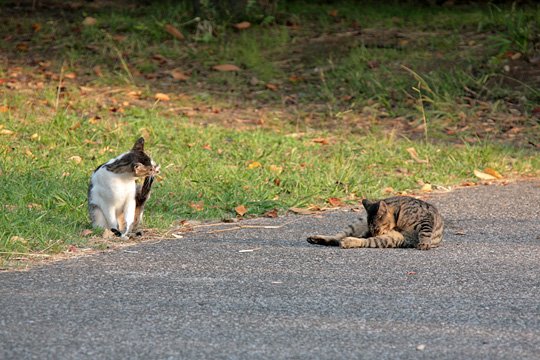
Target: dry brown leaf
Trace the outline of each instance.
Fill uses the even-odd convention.
[[[250,26],[251,28],[251,23],[247,21],[244,21],[233,25],[233,27],[237,29],[238,30],[244,30],[249,28]]]
[[[6,129],[1,129],[0,131],[0,135],[13,135],[14,133],[14,131]]]
[[[329,140],[325,138],[316,138],[312,140],[315,144],[316,143],[323,145],[327,145],[329,144]]]
[[[187,81],[190,77],[180,70],[176,69],[175,69],[171,71],[170,74],[174,80],[179,81]]]
[[[184,36],[177,28],[170,24],[166,24],[164,28],[165,28],[165,31],[169,33],[171,35],[178,40],[184,40],[185,38]]]
[[[431,192],[432,190],[432,185],[428,183],[427,183],[423,185],[420,190],[423,192]]]
[[[90,235],[93,234],[93,231],[89,229],[85,229],[81,231],[81,236],[85,237]]]
[[[491,175],[498,179],[502,179],[503,177],[497,170],[487,167],[489,168],[485,168],[483,172],[487,174]]]
[[[338,198],[334,197],[332,197],[327,199],[328,203],[334,207],[339,207],[344,206],[344,204],[342,200]]]
[[[478,178],[482,180],[493,180],[498,179],[494,176],[475,169],[474,171],[474,175]]]
[[[97,21],[95,18],[91,17],[87,17],[82,21],[82,25],[85,26],[92,26],[96,25]]]
[[[237,66],[232,64],[219,64],[221,65],[216,65],[212,67],[212,69],[217,71],[224,72],[234,72],[242,70]]]
[[[240,205],[235,208],[235,212],[240,216],[242,216],[247,213],[248,210],[247,209],[244,205]]]
[[[277,91],[278,89],[278,85],[270,83],[265,84],[266,88],[272,91]]]
[[[39,32],[42,28],[42,25],[39,23],[36,23],[32,24],[32,28],[35,33]]]
[[[310,215],[318,213],[318,211],[307,208],[301,208],[293,207],[288,210],[290,211],[297,214],[304,215]]]
[[[77,78],[77,76],[75,72],[71,72],[64,74],[64,77],[68,79],[73,79]]]
[[[426,159],[420,159],[415,149],[416,148],[411,147],[409,148],[406,149],[406,150],[410,155],[413,159],[415,161],[418,163],[426,163],[430,162]]]
[[[274,165],[270,165],[269,168],[270,171],[276,174],[280,174],[283,170],[283,167],[281,166]]]
[[[99,77],[103,77],[103,73],[101,67],[99,65],[95,65],[97,66],[94,66],[92,70],[93,70],[94,74]]]
[[[8,111],[9,110],[8,106],[3,105],[1,106],[0,107],[0,113],[4,113]]]
[[[76,156],[72,156],[68,159],[70,160],[76,163],[76,164],[80,164],[82,162],[82,158],[79,156],[74,155]]]
[[[204,203],[203,201],[199,201],[197,202],[191,202],[189,205],[191,208],[198,212],[203,210],[204,208]]]
[[[156,100],[163,101],[165,102],[170,101],[170,97],[166,94],[162,93],[156,93],[154,97]]]
[[[253,169],[261,167],[262,165],[261,163],[257,161],[254,161],[247,165],[248,169]]]
[[[395,190],[391,187],[387,187],[383,189],[383,193],[388,194],[395,192],[393,191]]]
[[[278,213],[277,209],[273,209],[273,210],[268,211],[263,215],[270,218],[276,218],[278,217]]]

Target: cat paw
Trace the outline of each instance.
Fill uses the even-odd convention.
[[[420,243],[415,247],[419,250],[430,250],[431,246],[431,244],[427,243]]]
[[[313,244],[320,244],[325,241],[324,240],[322,236],[318,235],[312,235],[314,236],[310,236],[307,238],[307,242]]]
[[[118,229],[112,228],[110,230],[114,235],[118,237],[122,237],[122,234]]]

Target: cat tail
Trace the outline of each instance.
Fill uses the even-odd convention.
[[[142,185],[143,186],[137,187],[136,198],[136,206],[139,207],[143,206],[148,199],[150,195],[151,188],[154,180],[154,176],[149,176],[144,179],[144,181]]]
[[[136,207],[134,216],[134,220],[132,228],[137,236],[142,236],[142,232],[140,229],[140,224],[141,226],[144,210],[144,206],[150,195],[151,188],[154,180],[154,176],[149,176],[144,179],[143,185],[137,187],[136,196],[135,194]]]
[[[395,248],[402,247],[405,241],[404,235],[396,231],[390,231],[389,233],[379,236],[366,238],[348,237],[343,238],[339,243],[341,248],[362,248],[366,247],[373,248]]]

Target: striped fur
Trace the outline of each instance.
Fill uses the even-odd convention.
[[[437,209],[432,205],[421,200],[410,197],[404,196],[400,197],[394,197],[372,202],[364,199],[363,204],[367,213],[367,220],[361,219],[348,227],[350,228],[333,236],[314,235],[308,238],[309,243],[330,246],[339,246],[343,248],[359,248],[363,247],[380,248],[409,248],[414,247],[421,250],[428,250],[439,245],[443,237],[443,220]]]

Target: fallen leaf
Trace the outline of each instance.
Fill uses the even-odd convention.
[[[35,23],[31,26],[33,30],[36,33],[40,31],[42,27],[43,26],[39,23]]]
[[[332,197],[327,199],[327,202],[334,207],[337,207],[344,206],[344,204],[341,199],[334,197]]]
[[[498,179],[502,179],[503,177],[499,172],[492,168],[488,168],[490,167],[486,168],[485,168],[483,172],[487,174],[491,175]]]
[[[270,165],[269,168],[270,171],[276,174],[280,174],[283,170],[283,167],[281,166],[274,165]]]
[[[278,217],[278,213],[277,209],[273,209],[273,210],[268,211],[263,215],[266,217],[272,218],[276,218]]]
[[[211,145],[210,144],[206,144],[201,147],[205,150],[211,151],[212,149]]]
[[[71,252],[78,252],[78,248],[74,245],[69,245],[68,250],[66,251]]]
[[[8,106],[6,106],[2,105],[1,107],[0,105],[0,113],[4,113],[8,111],[9,110]]]
[[[82,162],[82,158],[79,156],[72,156],[68,159],[70,160],[76,163],[76,164],[80,164]]]
[[[254,161],[247,165],[248,169],[254,169],[262,166],[260,162]]]
[[[92,69],[95,75],[99,77],[103,77],[103,73],[101,67],[98,65],[97,65],[92,68]]]
[[[178,239],[183,238],[183,235],[178,234],[174,233],[170,234],[175,238]]]
[[[6,129],[1,129],[0,131],[0,135],[13,135],[14,133],[14,131]]]
[[[316,138],[312,140],[312,142],[317,143],[323,145],[327,145],[329,144],[329,140],[325,138]]]
[[[200,202],[191,202],[189,205],[190,207],[196,211],[202,211],[204,208],[204,202],[202,201],[198,201]]]
[[[430,162],[426,159],[420,159],[415,149],[416,148],[411,147],[409,148],[406,149],[406,150],[410,155],[413,159],[415,161],[418,163],[426,163]]]
[[[480,179],[483,180],[493,180],[497,179],[496,177],[487,173],[485,173],[475,169],[474,171],[474,175]]]
[[[388,194],[395,192],[393,191],[395,190],[391,187],[387,187],[383,189],[383,193]]]
[[[169,33],[171,35],[178,40],[184,40],[185,38],[184,36],[177,28],[170,24],[166,24],[164,28],[165,28],[165,31]]]
[[[85,26],[92,26],[96,25],[97,21],[95,18],[91,17],[87,17],[82,21],[82,25]]]
[[[329,17],[330,16],[333,17],[337,17],[338,13],[338,10],[334,9],[328,12]]]
[[[77,129],[81,127],[81,123],[78,121],[74,123],[69,129],[69,130],[73,130],[72,131]]]
[[[217,71],[224,72],[234,72],[242,70],[237,66],[232,64],[219,64],[221,65],[216,65],[212,67],[212,69]]]
[[[474,186],[477,184],[475,183],[470,181],[466,181],[466,182],[461,183],[461,186],[465,186],[466,187],[470,186]]]
[[[93,231],[89,229],[85,229],[81,231],[81,236],[85,237],[90,235],[93,234]]]
[[[233,27],[237,29],[238,30],[244,30],[249,28],[250,26],[251,28],[251,23],[247,21],[244,21],[233,25]]]
[[[274,185],[276,186],[280,186],[281,182],[282,181],[278,178],[275,178],[273,181]]]
[[[277,91],[278,89],[278,85],[270,83],[268,83],[264,86],[268,89],[272,91]]]
[[[68,79],[75,79],[77,76],[75,72],[70,72],[65,74],[64,73],[64,77]]]
[[[174,80],[179,81],[187,81],[190,77],[180,70],[176,69],[170,72],[170,74]]]
[[[431,192],[432,190],[432,185],[428,183],[427,183],[423,185],[420,190],[423,192]]]
[[[165,102],[170,101],[170,97],[166,94],[162,93],[156,93],[154,97],[156,100],[163,101]]]
[[[244,205],[240,205],[235,208],[235,212],[240,216],[242,216],[248,212],[246,211],[248,211]]]
[[[309,215],[318,213],[319,211],[307,208],[301,208],[293,207],[288,210],[290,211],[297,214],[304,215]]]

